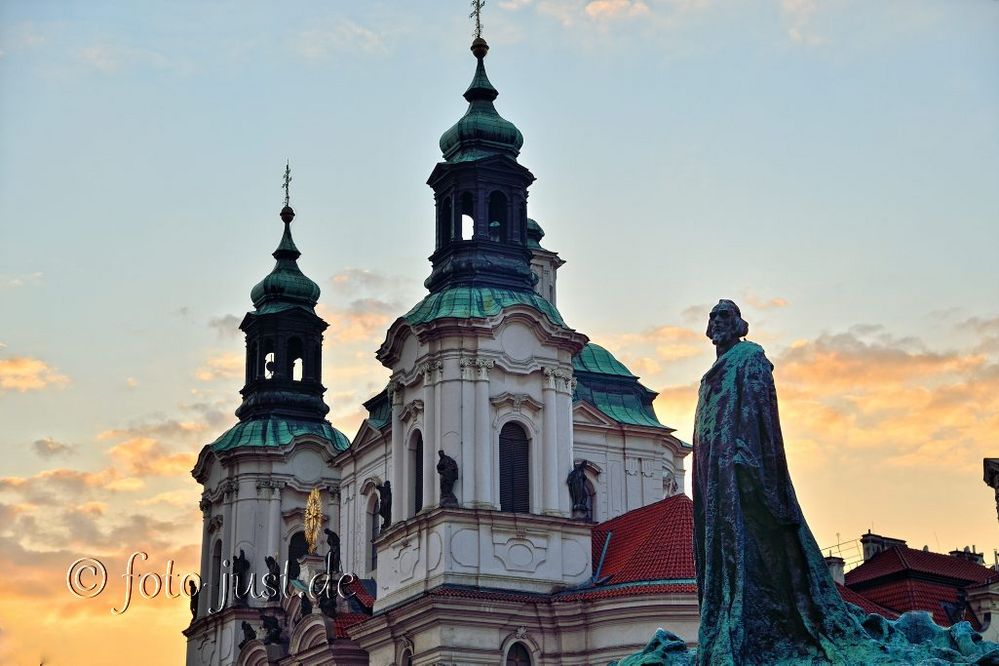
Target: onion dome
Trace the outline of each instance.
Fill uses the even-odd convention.
[[[475,76],[463,96],[470,104],[464,116],[441,136],[440,147],[446,162],[470,161],[493,155],[501,154],[516,159],[523,144],[523,135],[514,124],[501,117],[492,103],[499,94],[489,81],[484,68],[484,58],[489,48],[485,40],[480,37],[473,41],[471,49],[477,60]]]
[[[279,245],[272,255],[276,260],[275,268],[251,290],[251,299],[258,313],[274,312],[293,307],[301,307],[313,312],[320,295],[320,289],[318,285],[302,273],[296,261],[302,255],[295,245],[289,228],[295,214],[292,208],[286,204],[279,215],[284,223],[284,232]]]

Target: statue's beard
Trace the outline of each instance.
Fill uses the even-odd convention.
[[[711,336],[712,343],[716,346],[725,346],[733,344],[737,339],[733,331],[729,330],[713,330]]]

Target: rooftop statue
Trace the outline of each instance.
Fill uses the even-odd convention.
[[[722,299],[710,312],[706,333],[716,348],[716,360],[701,380],[695,417],[693,478],[694,546],[700,616],[698,648],[691,652],[680,637],[660,629],[643,652],[623,659],[618,666],[643,664],[760,666],[836,664],[840,665],[977,663],[999,665],[999,645],[982,641],[966,621],[946,629],[935,625],[927,612],[910,612],[892,622],[843,601],[802,514],[789,476],[779,418],[772,366],[761,346],[745,340],[749,327],[736,303]]]

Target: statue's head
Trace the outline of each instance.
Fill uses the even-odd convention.
[[[734,301],[723,299],[710,311],[706,332],[706,336],[711,339],[713,344],[720,349],[725,349],[729,348],[748,334],[749,324],[742,318],[740,309]]]

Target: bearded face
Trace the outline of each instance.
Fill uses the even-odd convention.
[[[743,330],[746,327],[735,305],[728,301],[721,301],[710,312],[706,334],[715,346],[720,350],[728,349],[746,334]]]

